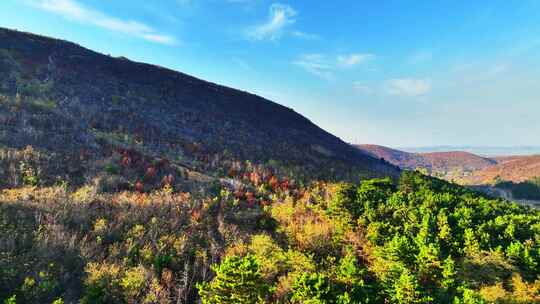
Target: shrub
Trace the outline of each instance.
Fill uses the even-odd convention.
[[[120,269],[117,265],[104,263],[100,264],[96,263],[89,263],[85,269],[87,277],[84,283],[85,287],[84,294],[81,303],[86,304],[124,303],[124,299],[122,294],[120,285],[121,273]]]
[[[119,170],[119,169],[116,165],[112,164],[106,164],[104,167],[105,172],[112,175],[118,174]]]
[[[335,293],[332,289],[330,281],[326,275],[319,273],[305,273],[296,279],[293,288],[291,302],[293,303],[316,304],[333,303],[333,301],[336,297]]]
[[[94,197],[96,193],[96,191],[95,187],[89,186],[88,185],[80,188],[71,194],[71,200],[72,198],[75,202],[82,203],[86,203],[91,201]]]
[[[453,303],[454,304],[487,304],[485,300],[481,297],[482,296],[473,290],[466,288],[462,288],[462,295],[459,297],[455,297]]]
[[[111,98],[111,102],[113,105],[117,105],[122,101],[122,97],[117,95],[112,95]]]
[[[11,297],[7,298],[2,302],[5,304],[17,304],[16,295],[12,295]]]
[[[139,302],[138,299],[144,292],[148,278],[148,275],[146,270],[143,266],[139,265],[140,266],[130,268],[125,272],[123,277],[120,281],[119,285],[122,287],[123,291],[125,297],[128,302]]]
[[[62,298],[57,298],[59,299],[55,299],[52,303],[53,304],[64,304],[64,302]]]
[[[39,171],[37,171],[27,163],[21,160],[20,164],[19,169],[23,184],[27,186],[38,186],[40,182]]]

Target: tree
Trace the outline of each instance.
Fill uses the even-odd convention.
[[[361,214],[362,210],[362,206],[356,201],[356,194],[357,188],[355,185],[344,183],[340,183],[337,187],[335,195],[332,201],[330,202],[328,210],[331,214],[338,216],[345,216],[344,212],[345,213],[349,213],[352,217],[357,217]]]
[[[470,289],[461,287],[462,296],[460,297],[455,297],[453,303],[454,304],[486,304],[486,301],[482,299],[482,297],[477,293]]]
[[[365,213],[364,216],[371,220],[371,219],[375,217],[375,210],[377,210],[378,206],[382,204],[385,204],[389,197],[394,193],[396,189],[394,184],[390,178],[384,178],[382,179],[374,179],[363,181],[358,188],[357,193],[357,199],[359,206],[355,211],[354,217],[357,217]]]
[[[440,290],[439,300],[449,303],[451,299],[455,297],[456,293],[457,276],[457,272],[454,259],[449,255],[443,262],[441,266],[441,273],[442,277],[440,280],[440,284],[442,288]]]
[[[405,268],[394,283],[392,292],[391,297],[393,303],[401,304],[426,303],[429,299],[423,297],[420,289],[420,285],[416,277],[409,270]]]
[[[326,275],[319,273],[315,273],[309,274],[305,273],[297,278],[294,284],[293,288],[292,303],[315,304],[319,304],[334,303],[335,296],[332,291],[331,283],[329,279]]]
[[[455,287],[457,270],[456,272],[456,270],[455,263],[451,256],[448,256],[444,261],[441,268],[442,268],[442,276],[441,285],[446,289],[450,289]]]
[[[212,281],[196,285],[203,304],[223,304],[230,303],[243,304],[264,303],[270,293],[270,289],[267,283],[263,279],[259,267],[259,263],[255,257],[249,255],[245,257],[232,256],[227,258],[220,264],[212,268],[216,275]]]
[[[336,275],[339,285],[340,293],[337,297],[337,303],[342,304],[346,304],[353,303],[357,304],[372,303],[377,303],[378,293],[377,286],[371,282],[367,282],[367,269],[363,266],[359,264],[357,258],[354,254],[351,248],[347,248],[348,252],[341,260],[337,268]]]

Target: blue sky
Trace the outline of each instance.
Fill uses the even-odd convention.
[[[255,93],[287,106],[304,115],[323,128],[349,142],[382,144],[396,147],[404,146],[463,145],[496,146],[539,145],[540,124],[540,1],[450,1],[339,1],[193,0],[146,1],[62,0],[1,0],[0,5],[0,26],[66,39],[103,53],[164,66],[215,82]]]

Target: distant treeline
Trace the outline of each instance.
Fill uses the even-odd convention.
[[[516,183],[509,181],[503,181],[496,183],[495,187],[505,189],[511,191],[514,198],[519,199],[536,200],[540,200],[540,177],[537,177],[528,181]]]

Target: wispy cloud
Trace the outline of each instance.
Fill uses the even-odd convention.
[[[264,23],[249,29],[247,34],[249,39],[256,40],[269,40],[273,41],[277,40],[282,37],[285,29],[296,22],[295,16],[296,18],[297,13],[291,6],[284,4],[275,3],[270,6],[268,20]]]
[[[373,89],[364,83],[360,81],[354,81],[353,84],[353,89],[358,92],[364,94],[371,94],[373,93]]]
[[[387,81],[387,92],[392,95],[407,96],[411,97],[425,95],[431,91],[431,79],[401,78],[397,79],[391,79]]]
[[[340,67],[344,67],[346,68],[355,66],[366,62],[376,57],[372,54],[368,54],[354,53],[353,54],[343,55],[339,55],[337,58],[337,62]]]
[[[120,19],[106,14],[83,5],[74,0],[37,0],[31,2],[33,6],[48,12],[54,13],[67,19],[86,24],[93,25],[111,31],[121,33],[149,41],[155,43],[170,45],[176,44],[177,40],[172,36],[160,33],[148,25],[137,21]]]
[[[306,40],[320,40],[321,38],[320,36],[316,34],[308,33],[301,31],[294,30],[296,31],[292,31],[291,34],[294,38],[295,37]]]
[[[350,68],[364,63],[376,57],[372,54],[353,53],[348,55],[328,56],[322,54],[315,54],[303,54],[292,63],[301,67],[308,72],[317,76],[323,79],[330,80],[334,78],[334,74],[337,69]]]
[[[326,62],[325,56],[321,54],[303,54],[299,58],[292,63],[300,67],[301,67],[308,72],[318,77],[326,80],[330,80],[334,78],[333,71],[334,67]]]

